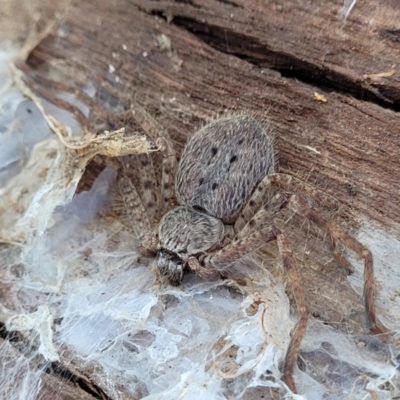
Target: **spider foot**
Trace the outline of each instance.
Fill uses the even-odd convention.
[[[197,258],[193,257],[189,257],[188,262],[190,269],[194,271],[200,277],[205,280],[215,280],[219,278],[220,276],[219,272],[215,270],[209,262],[209,257],[207,257],[204,261],[204,265],[201,264]]]
[[[331,238],[331,242],[332,252],[334,257],[341,265],[343,267],[347,270],[347,274],[350,275],[354,272],[354,268],[343,254],[338,247],[338,242],[332,235]]]
[[[154,251],[146,247],[141,244],[141,245],[138,246],[138,252],[144,257],[153,257],[157,254]]]
[[[141,241],[139,246],[138,249],[139,253],[146,257],[152,257],[156,255],[158,247],[158,238],[152,235],[146,235]]]

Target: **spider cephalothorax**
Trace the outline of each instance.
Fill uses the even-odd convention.
[[[224,225],[220,220],[209,215],[194,210],[187,207],[176,207],[163,216],[160,222],[158,230],[158,237],[159,243],[157,251],[156,265],[161,275],[167,276],[170,283],[175,285],[180,283],[184,272],[188,266],[188,261],[190,257],[198,254],[203,254],[219,243],[222,239],[224,235]]]
[[[213,121],[192,135],[184,148],[178,168],[172,145],[167,133],[162,134],[165,144],[163,151],[161,193],[157,209],[151,200],[145,208],[139,193],[131,182],[120,175],[119,184],[121,192],[132,219],[134,227],[141,241],[141,249],[147,254],[156,254],[155,265],[160,275],[166,276],[171,284],[179,284],[186,270],[191,269],[204,279],[217,277],[237,261],[269,241],[276,240],[294,295],[300,317],[285,357],[284,378],[293,392],[295,388],[292,372],[306,327],[309,313],[296,263],[285,235],[275,225],[274,219],[284,207],[310,220],[328,232],[334,242],[339,241],[365,259],[365,301],[368,321],[374,334],[381,332],[376,320],[374,305],[375,292],[372,255],[362,244],[348,234],[338,225],[327,219],[312,207],[312,202],[290,190],[295,179],[288,175],[275,173],[275,153],[272,139],[267,125],[248,115],[236,115]],[[153,133],[159,131],[156,124],[140,107],[135,114],[142,126]],[[163,215],[157,227],[153,227],[151,221],[153,215],[157,215],[157,210]],[[334,256],[348,269],[347,261],[334,250]],[[155,184],[145,177],[143,187],[155,188]],[[314,193],[303,184],[305,196]],[[174,205],[173,197],[177,199],[179,206]],[[278,192],[285,187],[285,193]]]

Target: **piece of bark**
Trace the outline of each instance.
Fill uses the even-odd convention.
[[[382,223],[386,227],[396,227],[400,219],[398,210],[391,206],[391,193],[399,191],[397,152],[400,142],[397,132],[398,119],[397,115],[374,104],[362,102],[344,95],[333,92],[326,95],[328,101],[324,103],[317,102],[314,97],[315,88],[259,70],[247,62],[214,50],[188,32],[166,22],[158,17],[141,12],[142,6],[138,8],[120,0],[111,7],[103,4],[80,3],[70,8],[64,17],[62,27],[69,34],[61,38],[56,32],[50,35],[33,50],[27,62],[30,76],[44,89],[60,89],[50,82],[45,85],[39,76],[54,76],[75,94],[83,84],[94,85],[96,93],[91,109],[92,123],[101,121],[105,128],[118,128],[115,113],[131,108],[133,98],[158,111],[157,120],[169,130],[179,147],[200,122],[225,109],[249,110],[267,116],[276,135],[281,170],[306,179],[340,201],[343,206],[339,215],[344,222],[354,220],[354,215],[362,216],[368,220]],[[314,278],[312,286],[320,288],[325,285]]]
[[[63,29],[69,33],[64,38],[53,32],[32,51],[27,61],[33,79],[38,75],[54,77],[73,93],[81,93],[82,85],[93,85],[96,91],[91,110],[93,121],[99,121],[108,129],[118,128],[115,114],[129,108],[135,100],[156,111],[158,122],[168,130],[178,144],[182,145],[188,135],[203,121],[224,110],[248,110],[269,118],[276,137],[281,170],[305,178],[366,218],[395,228],[400,221],[399,211],[391,205],[390,194],[399,192],[400,184],[397,178],[400,171],[397,152],[400,142],[398,131],[399,118],[397,114],[368,102],[363,102],[336,92],[326,93],[327,103],[317,102],[314,96],[315,88],[260,70],[247,62],[214,50],[189,33],[157,17],[140,11],[145,2],[139,8],[121,0],[109,7],[102,4],[81,3],[70,7],[62,22]],[[36,77],[39,86],[45,90],[49,84]],[[164,38],[171,44],[166,47],[163,43]],[[93,14],[99,17],[93,22]]]
[[[9,373],[14,370],[13,379],[13,383],[8,385],[8,390],[3,386],[2,393],[11,396],[8,398],[20,398],[25,394],[26,396],[31,395],[26,390],[32,391],[33,387],[29,386],[27,380],[31,380],[35,382],[38,389],[37,394],[37,398],[43,400],[52,400],[56,399],[69,400],[93,400],[100,397],[94,397],[75,383],[69,379],[60,375],[53,375],[44,371],[33,361],[26,358],[20,353],[6,340],[0,338],[0,345],[2,348],[2,355],[7,354],[7,357],[3,357],[0,363],[3,373],[6,371]]]
[[[279,8],[273,1],[263,6],[250,1],[238,8],[234,2],[158,2],[118,0],[112,3],[79,1],[68,6],[58,26],[31,53],[25,65],[19,65],[26,75],[26,82],[40,94],[57,103],[56,93],[59,89],[73,94],[90,108],[87,128],[95,132],[101,129],[117,129],[127,122],[117,114],[127,112],[136,101],[144,105],[170,133],[179,152],[189,134],[214,115],[226,110],[249,111],[268,118],[276,137],[280,170],[301,178],[338,200],[341,209],[329,208],[325,210],[344,226],[353,230],[366,221],[387,230],[399,231],[400,208],[393,206],[393,195],[400,191],[398,152],[400,141],[398,116],[393,110],[381,108],[380,103],[395,108],[400,97],[397,76],[383,77],[378,90],[389,102],[379,97],[374,88],[376,82],[365,88],[362,75],[389,71],[392,67],[390,59],[398,56],[397,42],[384,35],[368,36],[368,25],[357,23],[363,9],[357,6],[344,25],[337,17],[338,2],[314,9],[312,4],[299,6],[304,2],[287,2]],[[310,308],[313,314],[340,329],[356,332],[366,332],[361,299],[348,284],[346,276],[336,263],[324,263],[328,247],[311,236],[308,245],[309,257],[301,268]],[[330,88],[328,92],[260,67],[278,69],[294,78],[306,79]],[[298,230],[288,235],[296,242],[297,237],[308,233],[298,220]],[[376,104],[351,97],[348,92],[361,98],[365,92]],[[359,59],[349,50],[356,44],[361,50]],[[93,99],[86,96],[83,88],[94,91]],[[314,92],[325,96],[326,102],[320,102]],[[340,45],[335,35],[347,35]],[[330,41],[320,33],[322,28],[328,32]],[[380,39],[379,57],[374,49]],[[69,107],[79,115],[79,108]],[[390,4],[382,8],[389,13]]]
[[[240,0],[225,2],[214,0],[197,0],[189,2],[157,1],[145,1],[137,0],[133,2],[141,9],[149,13],[163,16],[169,21],[191,32],[220,51],[238,56],[257,66],[277,69],[287,76],[299,78],[314,85],[324,86],[334,90],[349,93],[365,100],[369,99],[391,108],[398,110],[400,105],[400,83],[397,62],[400,56],[400,32],[398,25],[400,10],[396,0],[387,1],[384,5],[377,0],[365,2],[358,2],[345,19],[346,12],[342,1],[333,1],[326,3],[311,1],[306,2],[294,0],[279,2],[274,1]]]

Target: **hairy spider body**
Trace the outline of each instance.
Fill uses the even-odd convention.
[[[203,254],[221,242],[224,236],[224,223],[233,223],[239,213],[259,182],[266,176],[274,172],[275,160],[273,144],[264,127],[254,118],[247,116],[241,116],[234,119],[230,118],[214,121],[196,132],[188,141],[183,151],[176,178],[176,196],[181,207],[173,209],[161,219],[158,230],[159,245],[156,265],[161,275],[167,276],[170,283],[175,285],[180,283],[184,271],[188,265],[189,257],[198,254]]]
[[[220,119],[205,126],[190,137],[184,149],[178,169],[170,138],[139,106],[135,111],[135,118],[145,131],[155,139],[159,131],[164,142],[163,151],[161,193],[157,207],[151,202],[145,207],[137,189],[123,174],[119,174],[119,187],[134,228],[141,242],[140,248],[143,253],[156,255],[154,264],[159,274],[166,277],[170,283],[176,285],[180,283],[186,270],[191,269],[204,279],[216,278],[225,272],[237,261],[270,241],[276,240],[283,265],[286,270],[300,316],[287,351],[283,371],[284,379],[291,390],[296,391],[292,373],[306,328],[309,313],[301,280],[289,243],[284,234],[275,225],[274,218],[285,208],[308,219],[326,231],[332,238],[334,256],[346,269],[351,269],[350,263],[336,250],[336,243],[341,242],[365,260],[364,296],[368,323],[373,334],[382,332],[376,321],[374,305],[375,289],[373,273],[373,260],[371,252],[340,227],[316,211],[308,199],[317,191],[289,175],[275,173],[275,153],[272,139],[266,126],[250,115],[238,115]],[[142,171],[143,188],[155,188],[154,174]],[[307,198],[297,195],[290,189],[300,185]],[[162,215],[157,227],[153,227],[152,216]],[[173,204],[173,188],[179,207]],[[149,193],[144,193],[143,198],[152,199]],[[142,167],[151,164],[142,162]]]
[[[234,118],[228,118],[215,121],[207,125],[195,133],[188,141],[183,151],[177,174],[176,185],[176,193],[179,203],[194,209],[198,209],[227,223],[233,222],[258,184],[264,177],[273,173],[275,168],[275,154],[272,140],[262,125],[252,117],[246,116],[241,116]]]
[[[204,253],[219,243],[220,243],[224,236],[224,224],[218,219],[206,214],[198,212],[186,207],[176,207],[165,215],[160,222],[158,231],[159,243],[159,248],[157,252],[156,265],[161,275],[168,276],[170,283],[174,285],[179,284],[182,279],[185,270],[188,264],[189,257],[194,255]]]

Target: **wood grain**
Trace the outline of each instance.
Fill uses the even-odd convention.
[[[397,198],[400,192],[399,133],[400,84],[398,68],[400,60],[400,33],[396,26],[400,16],[396,0],[359,2],[345,21],[338,16],[343,1],[322,2],[294,0],[282,1],[233,0],[175,1],[117,0],[110,2],[74,1],[62,12],[57,25],[31,52],[25,63],[19,64],[27,83],[43,96],[57,104],[56,90],[68,91],[90,108],[90,116],[84,117],[78,106],[64,104],[94,132],[102,129],[135,128],[134,122],[123,117],[135,102],[142,104],[171,135],[179,153],[188,135],[212,117],[225,111],[247,111],[268,119],[276,137],[280,171],[300,178],[337,200],[340,207],[324,209],[345,227],[353,231],[366,221],[399,237],[400,211]],[[321,260],[327,248],[311,234],[309,262],[314,268],[300,267],[311,313],[338,328],[358,332],[366,332],[362,300],[349,286],[345,273],[334,263],[324,264]],[[299,236],[293,228],[287,235],[293,241]],[[327,102],[319,101],[315,93],[323,95]],[[394,70],[393,75],[376,76]]]

